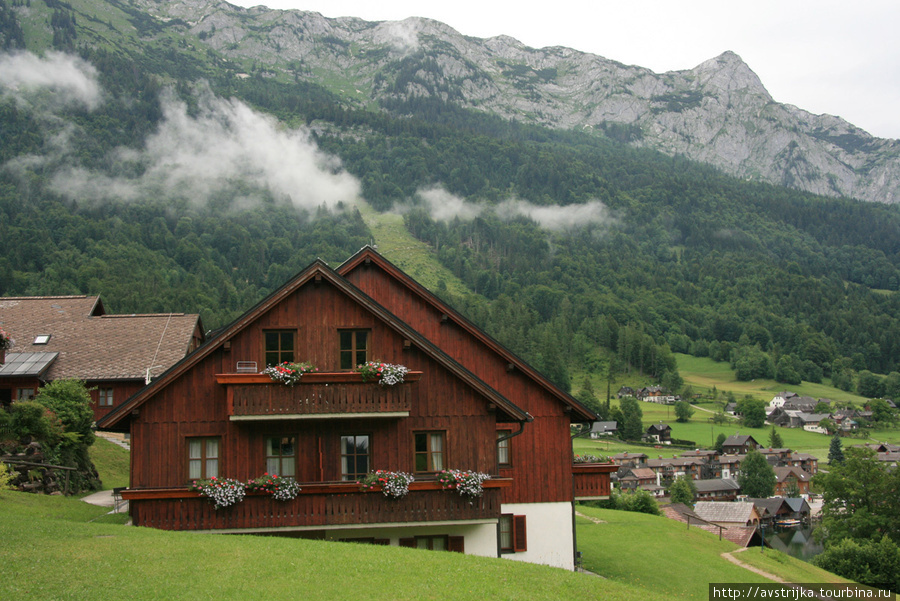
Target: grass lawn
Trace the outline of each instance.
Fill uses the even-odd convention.
[[[219,535],[170,532],[89,521],[104,515],[106,509],[88,505],[77,499],[8,492],[0,494],[0,599],[84,599],[107,598],[147,599],[336,599],[351,596],[355,599],[449,599],[572,600],[637,601],[664,600],[664,595],[624,583],[522,562],[401,548],[268,537]]]
[[[670,599],[703,600],[708,598],[708,584],[713,582],[764,583],[773,582],[730,562],[720,554],[735,551],[739,547],[728,541],[720,541],[716,535],[663,517],[587,507],[582,505],[577,511],[602,522],[597,523],[581,517],[577,518],[577,535],[579,548],[582,552],[584,567],[612,581],[626,583],[665,596]],[[765,554],[751,550],[736,555],[739,559],[791,582],[815,583],[841,581],[839,577],[777,551],[766,550]]]
[[[97,437],[89,449],[90,456],[101,477],[104,490],[110,490],[114,488],[129,486],[130,455],[129,451],[103,438]]]

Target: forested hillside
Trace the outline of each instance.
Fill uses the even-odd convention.
[[[112,312],[199,311],[207,327],[221,327],[318,256],[336,265],[372,239],[354,204],[367,202],[380,211],[403,210],[409,231],[430,245],[440,262],[465,281],[475,294],[448,300],[504,343],[566,387],[571,370],[637,369],[675,388],[680,383],[672,351],[733,361],[741,378],[775,377],[786,383],[830,377],[843,388],[856,387],[859,373],[900,371],[900,212],[893,206],[829,199],[734,179],[692,162],[624,146],[628,133],[612,128],[603,136],[547,130],[471,113],[430,98],[362,108],[315,84],[280,79],[253,65],[235,65],[212,52],[196,53],[191,40],[158,34],[134,9],[92,20],[62,1],[30,0],[30,21],[0,0],[0,268],[0,295],[99,293]],[[49,73],[46,80],[29,79],[24,73]]]

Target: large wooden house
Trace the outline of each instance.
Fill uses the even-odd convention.
[[[0,325],[15,342],[0,358],[0,407],[13,401],[33,398],[44,383],[59,379],[76,379],[85,381],[92,397],[95,419],[100,419],[201,344],[205,337],[199,316],[195,314],[169,313],[157,314],[108,314],[99,296],[0,297]]]
[[[318,260],[99,422],[101,428],[132,432],[131,487],[125,493],[135,525],[169,529],[272,534],[455,550],[478,555],[504,557],[574,569],[574,500],[608,497],[610,465],[573,464],[570,424],[596,420],[593,414],[371,249],[365,248],[335,271]],[[282,502],[265,495],[250,494],[239,504],[218,510],[188,487],[194,479],[215,476],[248,480],[273,471],[296,478],[302,488],[297,498]],[[356,480],[377,469],[411,473],[416,477],[406,498],[393,500],[376,491],[362,491]],[[441,488],[437,475],[448,468],[490,473],[482,496],[472,500]],[[388,386],[362,381],[354,366],[372,360],[404,365],[411,370],[403,384]],[[257,372],[281,361],[310,361],[320,370],[306,375],[289,387]]]

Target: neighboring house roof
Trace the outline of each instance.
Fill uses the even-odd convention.
[[[641,480],[648,479],[656,480],[656,473],[652,469],[646,468],[632,468],[630,471],[632,475],[636,478]]]
[[[72,378],[87,380],[145,379],[148,375],[154,377],[185,356],[191,347],[196,331],[203,335],[199,315],[178,313],[154,314],[106,315],[99,296],[49,296],[45,297],[0,297],[0,323],[15,342],[8,354],[35,353],[54,353],[58,356],[41,376],[45,380]],[[38,336],[49,336],[44,343],[37,343]]]
[[[799,482],[807,482],[811,481],[812,477],[808,472],[798,467],[787,466],[789,467],[775,467],[774,469],[776,477],[776,481],[780,483],[785,481],[792,475],[796,477]]]
[[[816,424],[823,420],[830,417],[830,414],[822,413],[817,414],[807,413],[802,413],[798,416],[802,423],[814,423]]]
[[[718,463],[721,464],[733,465],[734,464],[740,464],[746,456],[744,455],[736,454],[732,454],[724,455],[724,454],[719,457]]]
[[[793,512],[798,512],[804,514],[810,514],[811,508],[806,500],[802,498],[787,498],[783,500]]]
[[[747,547],[756,531],[755,527],[738,526],[734,527],[722,527],[702,519],[696,512],[686,505],[682,504],[672,504],[663,506],[661,510],[666,517],[680,521],[722,537],[742,547]]]
[[[772,497],[768,498],[748,498],[747,501],[752,503],[756,506],[757,510],[761,517],[773,517],[783,513],[792,511],[789,506],[786,506],[785,499],[781,497]]]
[[[742,446],[746,444],[751,441],[758,445],[757,441],[750,435],[741,435],[737,434],[728,437],[724,442],[722,446]]]
[[[465,382],[505,414],[512,421],[531,422],[533,417],[480,379],[423,336],[327,266],[322,260],[315,262],[219,332],[193,353],[185,358],[114,410],[98,421],[98,427],[107,429],[122,428],[121,423],[135,410],[174,380],[219,348],[239,332],[251,326],[264,314],[301,287],[311,282],[326,281],[368,310],[379,320],[411,342],[414,346]]]
[[[595,433],[604,433],[615,432],[617,429],[617,421],[608,421],[604,422],[593,422],[590,432]]]
[[[716,523],[731,523],[743,525],[752,520],[758,517],[753,503],[740,502],[701,501],[696,503],[694,509],[695,513],[705,520]]]
[[[693,482],[698,493],[706,493],[726,491],[740,491],[740,485],[733,479],[728,478],[726,479],[706,479],[696,480]]]
[[[648,427],[648,432],[654,431],[659,432],[671,431],[671,427],[667,424],[663,423],[658,423],[652,424]]]

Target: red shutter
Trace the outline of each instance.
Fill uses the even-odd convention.
[[[526,516],[522,515],[513,515],[513,546],[515,552],[523,552],[527,550],[526,520]]]
[[[403,547],[407,547],[416,548],[416,542],[415,538],[399,538],[399,546]]]
[[[454,552],[465,553],[464,546],[464,536],[448,536],[448,550]]]

